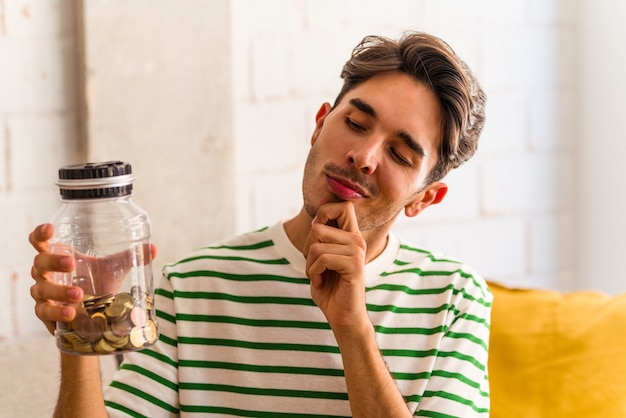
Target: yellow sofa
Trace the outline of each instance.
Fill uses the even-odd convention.
[[[592,291],[579,291],[564,293],[546,290],[514,289],[492,282],[488,282],[494,296],[490,344],[489,367],[493,418],[527,418],[594,417],[611,418],[626,417],[626,293],[614,296]]]

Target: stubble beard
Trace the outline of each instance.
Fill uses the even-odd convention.
[[[315,169],[317,160],[315,152],[312,149],[307,158],[304,171],[302,184],[303,202],[303,206],[307,213],[311,218],[315,217],[320,206],[327,203],[344,201],[329,192],[329,198],[321,202],[315,202],[314,198],[321,192],[314,190],[313,182],[321,176],[325,176],[323,172],[319,172]],[[357,222],[360,231],[367,231],[379,228],[385,226],[391,222],[394,222],[402,208],[386,207],[379,211],[370,213],[363,212],[369,208],[360,207],[361,211],[357,206],[356,211]],[[376,195],[378,192],[370,186],[366,188]],[[355,179],[356,175],[351,176],[345,175],[345,171],[343,176]],[[362,184],[364,181],[355,181]]]

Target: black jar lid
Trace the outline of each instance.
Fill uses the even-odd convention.
[[[105,162],[88,163],[64,166],[59,169],[58,173],[59,179],[56,184],[59,186],[61,195],[63,199],[89,199],[119,197],[128,195],[132,193],[132,183],[135,179],[132,173],[132,168],[130,164],[122,161],[109,161]]]

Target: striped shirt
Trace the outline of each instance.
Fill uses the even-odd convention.
[[[145,416],[150,418],[175,416],[270,417],[351,417],[340,352],[332,332],[322,312],[311,299],[303,255],[293,246],[280,223],[273,226],[204,248],[165,268],[162,281],[155,293],[160,339],[153,347],[124,356],[125,361],[104,393],[109,416]],[[417,416],[466,418],[489,415],[489,392],[487,366],[490,310],[492,297],[483,279],[467,265],[401,242],[392,234],[383,253],[366,265],[366,304],[381,353],[410,410]]]

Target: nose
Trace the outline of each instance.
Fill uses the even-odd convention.
[[[373,174],[377,168],[379,158],[380,144],[376,141],[372,139],[366,141],[360,141],[351,148],[347,154],[347,159],[349,164],[354,165],[357,169],[366,174]]]

